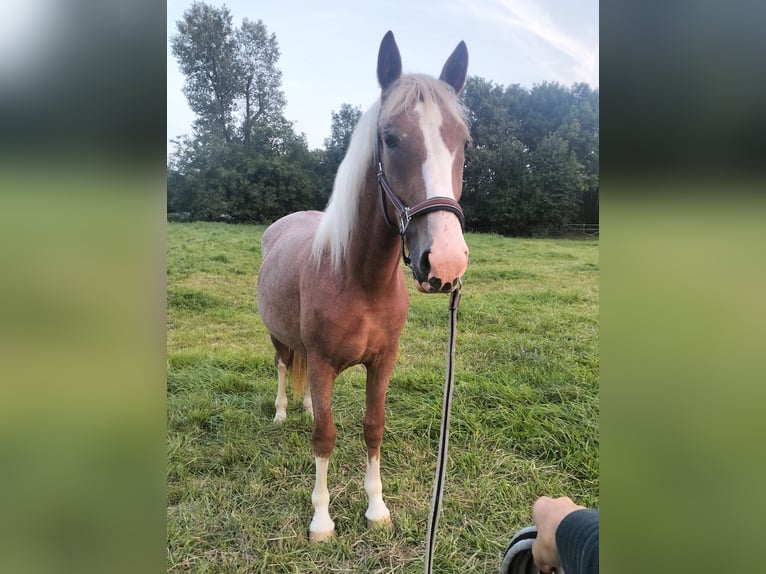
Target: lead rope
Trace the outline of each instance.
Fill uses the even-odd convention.
[[[447,368],[440,431],[440,437],[434,485],[429,518],[426,545],[425,570],[426,574],[432,573],[436,531],[439,518],[444,485],[446,477],[446,467],[452,394],[453,394],[455,346],[457,312],[461,294],[459,282],[457,287],[451,294],[449,305],[450,314],[449,319],[449,335]]]

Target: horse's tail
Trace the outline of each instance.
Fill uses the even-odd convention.
[[[290,378],[293,394],[293,400],[302,400],[307,387],[308,378],[307,373],[307,360],[304,354],[294,351],[290,363],[288,370],[290,374]]]

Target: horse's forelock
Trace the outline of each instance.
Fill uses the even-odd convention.
[[[409,112],[420,102],[441,106],[462,123],[466,123],[467,110],[455,93],[452,87],[442,81],[427,75],[417,74],[408,74],[400,77],[386,93],[380,111],[380,122],[384,124],[390,119],[403,112]]]

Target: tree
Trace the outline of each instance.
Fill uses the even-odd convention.
[[[577,221],[583,185],[583,167],[577,160],[575,154],[569,151],[569,144],[560,135],[552,134],[542,138],[537,147],[530,157],[530,168],[526,186],[530,193],[529,216],[530,227],[538,234],[561,233],[564,228],[564,224]]]
[[[281,89],[281,71],[276,67],[280,54],[275,34],[270,35],[262,21],[253,22],[245,18],[236,35],[238,49],[237,58],[237,66],[242,84],[243,113],[242,126],[242,138],[245,146],[249,146],[253,135],[253,125],[259,122],[266,124],[281,119],[286,100]]]
[[[295,134],[291,123],[284,119],[284,124],[266,125],[257,124],[253,131],[253,145],[249,147],[237,142],[226,144],[212,137],[199,134],[177,140],[177,151],[171,156],[168,168],[168,212],[189,212],[193,219],[216,220],[224,216],[230,222],[268,223],[293,211],[324,208],[329,193],[327,181],[320,175],[322,154],[309,152],[305,138]]]
[[[199,2],[194,2],[177,23],[177,33],[171,40],[173,53],[177,59],[182,72],[186,77],[184,91],[191,109],[197,116],[197,128],[205,132],[214,133],[227,142],[231,141],[233,129],[232,124],[236,98],[240,90],[237,79],[237,46],[233,31],[231,14],[225,6],[218,8]]]
[[[598,223],[599,219],[598,211],[599,171],[599,94],[584,83],[574,84],[572,91],[573,104],[558,133],[569,143],[570,149],[584,168],[583,177],[583,187],[580,210],[578,221],[584,223]]]
[[[361,107],[354,107],[344,102],[338,112],[332,111],[331,136],[325,140],[326,155],[325,159],[327,172],[334,176],[348,149],[352,133],[362,114]]]
[[[556,83],[545,83],[528,90],[514,84],[506,88],[481,78],[470,77],[461,97],[469,110],[469,120],[473,143],[466,155],[463,198],[467,227],[479,230],[488,229],[513,235],[542,235],[561,231],[565,223],[598,222],[598,92],[592,90],[585,84],[575,84],[570,90]]]
[[[172,49],[186,78],[184,90],[192,110],[197,116],[196,126],[199,131],[219,137],[227,143],[238,141],[247,146],[251,143],[255,123],[270,124],[281,120],[286,101],[281,88],[281,72],[276,65],[280,56],[276,35],[270,34],[262,21],[253,22],[245,18],[240,28],[234,29],[230,12],[225,6],[219,8],[200,2],[194,2],[177,23],[177,32],[171,39]]]
[[[544,82],[534,86],[523,100],[519,113],[521,120],[521,137],[529,146],[532,151],[548,135],[557,131],[569,113],[573,102],[571,91],[557,82]]]
[[[194,219],[218,219],[224,216],[228,222],[269,222],[292,211],[324,207],[328,193],[320,155],[309,153],[305,136],[296,134],[292,123],[284,117],[285,98],[281,88],[281,72],[278,68],[279,49],[276,36],[269,33],[263,22],[244,19],[240,27],[235,30],[229,9],[195,2],[177,23],[177,33],[172,39],[173,51],[186,78],[184,91],[196,116],[193,135],[178,139],[168,167],[168,212],[189,212]]]
[[[469,122],[473,144],[468,148],[464,173],[463,203],[468,227],[472,229],[505,229],[506,224],[497,221],[498,211],[507,212],[513,209],[514,197],[524,179],[526,147],[519,139],[519,114],[514,110],[518,103],[517,85],[506,89],[502,86],[478,77],[469,77],[463,92],[463,100],[469,111]]]

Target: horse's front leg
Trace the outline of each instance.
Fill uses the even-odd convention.
[[[396,352],[389,356],[376,362],[367,365],[366,400],[366,414],[364,420],[364,436],[367,449],[367,466],[364,484],[368,500],[368,507],[365,513],[368,527],[384,526],[391,524],[391,515],[382,497],[382,484],[380,472],[380,451],[385,419],[385,400],[388,383],[394,367]]]
[[[329,514],[329,492],[327,482],[327,474],[330,456],[334,448],[336,436],[336,429],[332,418],[331,405],[332,386],[337,373],[329,364],[317,359],[313,360],[309,359],[308,374],[314,417],[314,424],[312,434],[312,451],[314,455],[316,472],[315,485],[311,499],[314,510],[314,514],[309,527],[309,541],[314,542],[320,542],[332,538],[335,534],[335,525]]]

